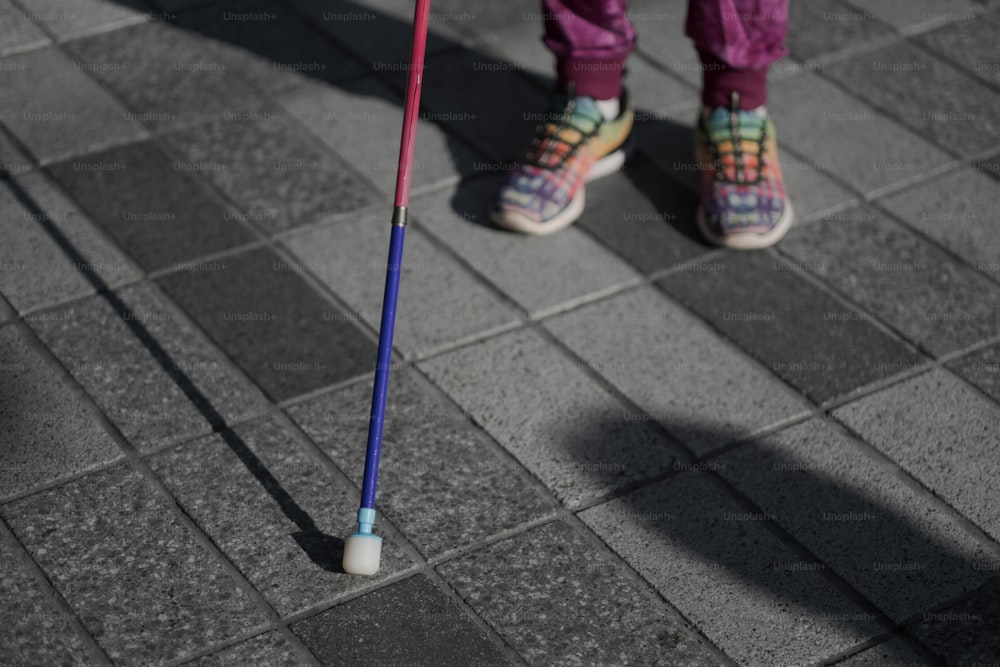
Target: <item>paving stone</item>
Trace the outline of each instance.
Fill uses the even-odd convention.
[[[264,409],[264,401],[230,371],[198,330],[185,323],[174,309],[147,285],[140,284],[121,289],[113,298],[122,310],[118,310],[102,295],[53,310],[28,316],[29,324],[123,434],[142,451],[167,443],[209,432],[215,425],[208,420],[222,418],[230,422],[256,414]],[[212,404],[195,406],[177,383],[186,380]],[[148,340],[141,340],[133,327],[140,324],[155,340],[165,356],[151,348]]]
[[[703,242],[695,226],[696,196],[668,178],[646,156],[637,156],[621,171],[586,185],[587,206],[576,226],[587,230],[601,241],[647,274],[659,270],[687,264],[712,249]]]
[[[142,0],[29,0],[23,4],[26,8],[26,14],[35,21],[41,23],[61,40],[69,38],[80,34],[151,19],[151,6]]]
[[[291,628],[324,664],[379,665],[396,664],[419,665],[463,664],[490,665],[508,664],[502,654],[490,641],[484,631],[474,625],[465,612],[421,574],[391,586],[383,588],[294,624]]]
[[[150,464],[183,508],[228,556],[254,586],[283,617],[345,593],[369,586],[373,579],[346,576],[342,570],[343,536],[355,531],[358,501],[354,491],[322,470],[321,464],[285,430],[270,419],[235,428],[235,432],[212,436],[168,450],[152,459]],[[384,541],[380,576],[392,575],[412,564],[392,540]]]
[[[797,58],[806,60],[892,34],[891,27],[875,18],[871,12],[861,10],[838,0],[820,0],[808,3],[796,3],[789,6],[789,23],[787,41],[791,53]]]
[[[591,498],[670,470],[677,458],[677,452],[644,421],[637,421],[622,405],[594,383],[581,368],[573,364],[533,331],[520,330],[435,358],[420,365],[472,418],[570,507],[577,506]]]
[[[779,133],[780,141],[811,161],[814,166],[831,174],[861,192],[872,193],[898,182],[914,178],[949,161],[949,157],[918,135],[898,125],[814,74],[807,73],[771,84],[769,110]],[[884,72],[875,72],[882,80],[889,79]]]
[[[723,342],[700,321],[684,312],[652,288],[640,288],[545,321],[544,326],[656,420],[662,424],[700,456],[725,443],[743,437],[790,416],[803,413],[807,407],[780,383]],[[706,270],[712,270],[709,263],[702,263]]]
[[[20,50],[28,49],[44,45],[50,41],[46,34],[35,25],[28,16],[29,12],[25,12],[8,0],[3,0],[0,4],[0,55]]]
[[[242,209],[245,217],[270,234],[361,208],[377,200],[375,192],[335,155],[317,146],[314,138],[296,129],[284,114],[267,112],[233,120],[216,120],[171,134],[167,140],[186,157],[180,163],[193,170],[206,165],[204,176]]]
[[[49,168],[51,174],[110,235],[147,271],[178,267],[196,258],[256,239],[240,223],[237,215],[227,210],[206,192],[196,176],[178,169],[178,165],[151,142],[141,142],[54,165]]]
[[[261,113],[261,106],[252,87],[233,67],[219,47],[203,37],[170,24],[154,21],[69,42],[67,47],[77,61],[76,67],[85,70],[110,90],[129,107],[128,115],[156,131],[206,119],[235,119]]]
[[[434,246],[420,229],[412,227],[407,230],[395,330],[394,345],[408,357],[414,357],[468,337],[514,323],[518,315],[490,290],[475,279],[470,272]],[[301,263],[315,274],[375,331],[379,330],[390,232],[386,215],[342,221],[288,238],[284,241]]]
[[[832,208],[853,203],[857,200],[852,193],[817,170],[813,164],[779,148],[779,157],[787,195],[792,203],[796,222],[800,224],[808,221]],[[781,133],[780,128],[777,132],[780,143]]]
[[[797,556],[769,532],[761,522],[772,517],[767,512],[749,512],[728,498],[721,484],[697,472],[682,474],[580,513],[582,519],[715,644],[740,665],[808,664],[844,650],[881,632],[874,616],[851,603],[815,569],[790,573],[773,565],[798,561]]]
[[[712,262],[719,265],[718,270],[674,273],[659,281],[663,288],[810,398],[820,403],[848,394],[870,383],[921,363],[921,358],[872,325],[867,315],[850,309],[802,278],[798,273],[801,266],[766,253],[742,254],[733,252],[713,258]]]
[[[443,564],[438,569],[464,600],[531,664],[608,664],[719,665],[719,655],[707,647],[704,639],[674,611],[645,586],[629,577],[620,561],[605,549],[598,549],[578,532],[562,522],[554,522]]]
[[[539,315],[624,284],[637,281],[640,277],[627,263],[605,250],[580,230],[572,227],[550,236],[534,237],[506,232],[492,227],[488,220],[488,205],[495,197],[501,182],[496,178],[483,178],[461,183],[458,187],[411,199],[410,210],[416,220],[459,254],[476,270],[532,315]]]
[[[251,629],[268,621],[228,572],[211,556],[179,518],[178,514],[137,472],[117,466],[3,506],[2,511],[11,528],[90,633],[114,662],[132,664],[165,661]]]
[[[1000,409],[946,371],[934,370],[837,409],[833,414],[939,496],[981,527],[995,539],[1000,535],[1000,521],[991,507],[1000,477],[1000,462],[992,454],[1000,440]]]
[[[868,102],[894,116],[929,140],[959,156],[979,153],[1000,143],[1000,94],[973,79],[965,73],[930,56],[924,51],[908,43],[898,42],[828,66],[825,70],[827,74],[858,94]]]
[[[1000,345],[995,345],[955,360],[948,364],[949,368],[1000,402]]]
[[[3,128],[0,128],[0,171],[6,174],[7,176],[20,174],[32,170],[34,166],[32,162],[16,144]]]
[[[514,0],[504,3],[483,3],[470,8],[469,4],[461,0],[438,0],[432,9],[442,23],[457,31],[471,35],[478,36],[509,28],[520,28],[523,32],[536,31],[540,36],[542,29],[542,15],[539,4],[533,0]]]
[[[520,478],[513,465],[496,455],[464,413],[436,399],[424,383],[409,373],[395,373],[391,380],[379,476],[378,509],[429,559],[552,512],[555,508]],[[359,480],[363,469],[371,400],[371,383],[361,383],[289,408],[289,414],[349,477]]]
[[[512,160],[519,156],[532,137],[538,120],[530,114],[543,112],[547,107],[549,93],[522,74],[520,66],[478,51],[463,49],[429,57],[421,94],[421,108],[425,110],[425,116],[437,120],[474,147],[495,160]],[[473,163],[474,171],[496,172],[504,165]],[[405,73],[395,73],[391,78],[398,91],[405,91]]]
[[[252,638],[220,651],[184,664],[194,667],[242,667],[246,665],[276,665],[282,667],[297,667],[303,664],[302,659],[293,646],[279,632],[273,631]]]
[[[936,355],[944,354],[1000,334],[1000,288],[974,270],[954,261],[946,254],[903,227],[869,208],[855,208],[791,232],[781,245],[782,250],[869,311],[876,314],[916,343]]]
[[[913,648],[904,638],[897,637],[860,652],[843,661],[835,663],[838,667],[924,667],[927,663],[926,657]]]
[[[65,615],[59,611],[39,584],[34,574],[22,563],[6,531],[2,529],[0,537],[0,631],[0,641],[4,647],[3,659],[11,664],[67,664],[86,655],[87,649]]]
[[[340,156],[379,188],[388,204],[392,199],[395,189],[401,128],[403,123],[403,98],[386,85],[371,77],[342,84],[336,88],[318,85],[310,86],[281,100],[282,105]],[[448,181],[456,181],[460,176],[471,174],[478,157],[460,141],[444,132],[438,124],[424,120],[418,122],[411,183],[413,190]],[[425,112],[423,118],[437,118],[446,116],[433,116]]]
[[[702,71],[700,61],[690,39],[683,34],[687,12],[687,3],[683,0],[637,0],[629,4],[628,15],[637,32],[637,42],[638,50],[654,59],[664,68],[696,87],[701,85]]]
[[[995,661],[1000,653],[1000,636],[996,631],[1000,618],[1000,593],[994,588],[979,596],[943,611],[923,613],[920,623],[910,629],[923,644],[950,664],[959,665],[988,665]],[[994,577],[998,570],[993,568]]]
[[[932,49],[953,62],[959,63],[985,81],[1000,85],[1000,45],[994,37],[1000,29],[1000,16],[995,13],[983,13],[974,16],[970,14],[969,20],[957,20],[937,29],[918,36],[914,40]]]
[[[361,67],[319,31],[303,22],[288,8],[271,0],[255,0],[249,1],[223,0],[180,13],[178,26],[216,41],[229,64],[260,89],[277,96],[301,85],[309,79],[334,84],[361,73]]]
[[[67,475],[78,474],[118,459],[122,455],[116,444],[97,422],[94,415],[88,410],[12,325],[0,329],[0,354],[3,360],[0,364],[0,412],[3,416],[4,427],[0,442],[0,489],[3,496],[20,493],[38,485]]]
[[[976,269],[1000,279],[1000,240],[995,232],[997,217],[995,206],[997,182],[989,176],[967,168],[962,168],[945,176],[889,196],[879,201],[880,205],[938,243],[964,258]]]
[[[976,8],[976,4],[970,0],[915,0],[903,3],[898,0],[851,0],[851,4],[898,28],[905,28],[930,22],[972,19],[969,10]]]
[[[979,564],[991,562],[1000,570],[1000,558],[994,557],[930,499],[914,491],[899,478],[896,468],[869,457],[845,436],[814,419],[759,440],[719,458],[720,474],[769,514],[797,540],[892,618],[900,622],[921,611],[978,588],[990,578]],[[780,564],[795,576],[798,563]]]
[[[0,250],[0,291],[21,312],[70,298],[94,293],[94,288],[86,277],[87,273],[98,276],[105,284],[114,285],[139,278],[137,271],[96,233],[86,216],[36,172],[24,175],[0,189],[0,214],[7,225],[8,233]],[[60,237],[53,238],[39,222],[40,216],[46,216],[57,229]],[[75,257],[68,255],[59,245],[65,239],[79,254]],[[14,192],[32,199],[34,211],[24,207]]]
[[[976,169],[983,173],[991,175],[995,179],[1000,179],[1000,156],[994,156],[991,158],[976,161],[973,165]]]
[[[375,346],[343,315],[317,293],[283,261],[271,251],[262,249],[228,257],[218,262],[218,267],[210,271],[188,270],[160,278],[161,285],[234,360],[273,398],[280,401],[369,371],[375,359]]]
[[[397,0],[385,0],[378,2],[360,2],[340,1],[333,7],[328,0],[291,0],[291,4],[308,17],[312,23],[327,33],[371,69],[384,72],[401,71],[409,61],[413,30],[414,3]],[[426,48],[428,55],[455,46],[454,40],[443,31],[440,22],[432,19],[429,26]],[[436,3],[431,9],[432,16],[440,13]]]
[[[106,145],[144,138],[147,134],[140,124],[127,117],[127,110],[55,48],[46,48],[0,59],[0,89],[6,91],[0,103],[0,119],[40,161],[44,162],[98,149]]]

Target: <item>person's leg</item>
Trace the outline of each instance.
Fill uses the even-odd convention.
[[[632,128],[633,112],[622,85],[625,59],[634,48],[635,32],[625,13],[626,0],[543,0],[545,43],[557,58],[557,78],[552,105],[547,113],[541,115],[532,140],[502,186],[490,216],[497,225],[512,230],[536,234],[550,233],[573,223],[583,212],[585,182],[619,169],[625,158],[623,146]]]
[[[544,42],[556,58],[557,89],[565,92],[570,82],[574,84],[576,94],[597,99],[618,98],[621,93],[625,61],[635,46],[635,31],[626,14],[626,0],[543,0]]]
[[[793,221],[792,207],[786,196],[778,156],[775,130],[766,112],[768,66],[787,52],[784,43],[787,27],[788,0],[690,0],[685,34],[693,39],[702,61],[703,77],[702,104],[696,135],[696,150],[703,174],[698,219],[699,229],[710,242],[729,247],[749,249],[771,246],[782,238]]]

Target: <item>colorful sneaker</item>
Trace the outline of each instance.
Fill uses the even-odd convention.
[[[724,107],[701,111],[696,134],[696,153],[702,172],[701,200],[697,215],[699,228],[706,239],[717,245],[742,249],[757,249],[773,245],[785,235],[793,221],[793,210],[785,194],[777,150],[775,130],[763,107],[751,111],[739,110],[739,95],[733,92],[731,110]]]
[[[492,222],[503,228],[533,234],[547,234],[564,228],[579,218],[584,208],[584,183],[620,169],[625,160],[624,144],[632,128],[634,113],[626,92],[620,100],[621,111],[616,119],[606,120],[592,97],[559,95],[555,97],[525,154],[516,164],[500,191],[491,213]]]

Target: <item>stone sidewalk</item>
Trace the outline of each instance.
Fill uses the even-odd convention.
[[[552,61],[539,41],[539,0],[486,3],[434,0],[419,138],[376,527],[386,540],[379,576],[355,578],[340,571],[341,538],[352,530],[358,500],[410,35],[412,0],[0,0],[0,370],[0,665],[107,664],[331,664],[994,665],[1000,663],[1000,102],[1000,3],[995,0],[816,0],[793,2],[789,57],[774,66],[770,102],[799,223],[776,249],[752,253],[715,250],[697,238],[691,125],[697,105],[699,64],[683,33],[683,1],[634,0],[631,10],[641,39],[627,78],[640,112],[635,155],[624,170],[591,185],[582,221],[552,237],[526,238],[489,228],[485,205],[545,104]]]

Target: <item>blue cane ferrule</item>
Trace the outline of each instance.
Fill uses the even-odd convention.
[[[376,511],[372,508],[359,508],[358,513],[358,533],[363,534],[371,534],[375,519]]]

